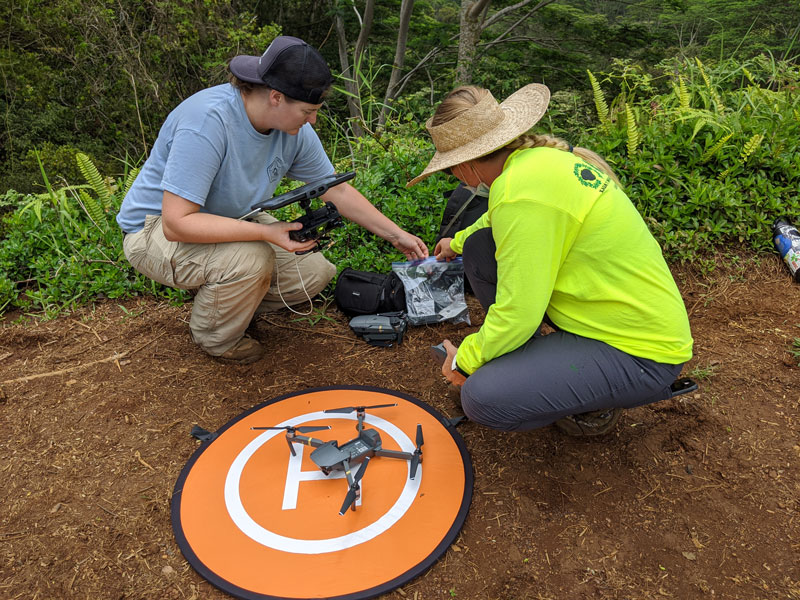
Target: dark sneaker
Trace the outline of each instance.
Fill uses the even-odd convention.
[[[222,361],[234,364],[242,364],[242,365],[254,363],[262,357],[264,353],[264,348],[259,342],[249,337],[243,337],[230,349],[221,355],[216,357]]]
[[[613,408],[567,416],[555,422],[556,427],[563,432],[573,436],[593,436],[606,434],[614,428],[620,419],[622,412],[622,408]]]

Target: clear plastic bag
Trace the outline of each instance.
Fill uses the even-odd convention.
[[[462,322],[470,324],[468,309],[464,297],[464,267],[460,257],[448,262],[438,262],[435,257],[409,262],[392,262],[392,269],[402,280],[405,291],[408,321],[412,325],[418,325],[443,322],[447,321],[458,323]]]

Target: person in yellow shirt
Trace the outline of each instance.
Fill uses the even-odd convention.
[[[546,86],[530,83],[499,104],[488,90],[472,86],[460,87],[449,94],[426,124],[437,151],[426,168],[409,186],[438,171],[449,172],[467,186],[489,194],[488,211],[472,225],[437,244],[435,254],[442,261],[462,254],[468,280],[487,315],[479,331],[466,337],[458,348],[445,339],[448,355],[441,369],[444,376],[461,390],[462,407],[470,419],[500,430],[527,430],[555,423],[564,431],[580,435],[606,434],[616,423],[623,409],[663,400],[671,395],[670,386],[692,355],[692,340],[686,308],[659,246],[607,163],[591,150],[573,147],[561,139],[528,133],[545,113],[551,94]],[[542,323],[548,323],[555,331],[541,336]]]

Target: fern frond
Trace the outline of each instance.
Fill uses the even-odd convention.
[[[717,106],[720,111],[724,110],[724,106],[721,98],[713,86],[711,81],[705,72],[703,64],[699,57],[695,57],[696,63],[707,88],[711,94],[713,100]]]
[[[636,123],[633,111],[628,103],[626,105],[625,109],[626,115],[627,141],[627,148],[628,156],[633,156],[636,152],[641,139],[641,135]]]
[[[96,199],[91,196],[84,190],[79,190],[79,201],[83,209],[89,217],[98,228],[102,228],[107,224],[106,215],[103,208]]]
[[[111,207],[111,193],[108,187],[103,180],[97,168],[88,156],[82,153],[77,153],[76,158],[79,169],[86,180],[90,185],[97,195],[103,208],[107,209]]]
[[[707,87],[711,88],[711,83],[708,77],[705,72],[703,64],[699,57],[695,57],[695,60],[701,75]]]
[[[756,85],[756,83],[753,76],[752,75],[746,67],[742,67],[742,71],[749,81],[751,85]]]
[[[701,118],[696,121],[693,132],[689,142],[693,141],[696,136],[704,126],[709,123],[704,119]]]
[[[601,124],[606,125],[608,122],[609,110],[602,90],[597,80],[591,71],[587,70],[593,92],[593,95],[598,117]]]
[[[740,155],[742,162],[746,162],[755,150],[759,148],[764,138],[764,135],[759,133],[760,134],[755,134],[746,142],[742,148]]]
[[[700,160],[701,163],[706,163],[714,156],[718,153],[727,141],[729,139],[733,136],[733,133],[731,132],[721,138],[704,152]]]
[[[690,96],[682,76],[678,75],[678,85],[677,92],[680,106],[681,110],[688,110],[690,102]]]
[[[673,123],[691,122],[695,124],[702,119],[704,126],[708,126],[715,130],[720,130],[724,133],[731,131],[731,127],[724,116],[714,111],[690,107],[684,110],[676,110],[672,112]]]
[[[122,191],[122,197],[124,197],[130,189],[134,182],[137,176],[141,169],[137,167],[130,170],[124,183]]]

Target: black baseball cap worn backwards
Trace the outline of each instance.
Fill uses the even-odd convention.
[[[246,82],[265,85],[280,92],[293,99],[313,104],[320,104],[326,91],[332,86],[333,78],[325,60],[317,50],[299,38],[288,36],[276,37],[261,56],[240,55],[233,58],[229,65],[230,71],[239,79]]]

